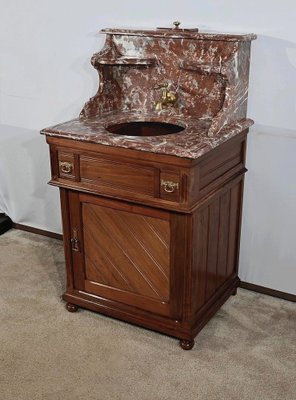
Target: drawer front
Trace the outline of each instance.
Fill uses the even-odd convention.
[[[150,196],[154,196],[155,171],[153,167],[147,167],[126,163],[122,163],[120,162],[102,158],[94,158],[86,156],[80,156],[80,175],[81,183],[85,183],[101,187],[100,190],[109,189],[120,191],[138,193],[144,194]]]
[[[166,165],[153,162],[145,164],[141,162],[120,158],[113,158],[100,154],[83,152],[82,154],[77,151],[58,146],[51,148],[52,183],[61,186],[66,185],[76,190],[85,190],[98,194],[112,196],[123,199],[132,200],[137,199],[143,201],[151,199],[153,205],[171,204],[174,207],[181,203],[185,204],[187,200],[187,175],[186,171],[175,168],[166,167]]]
[[[64,178],[72,180],[75,180],[75,173],[76,175],[75,166],[75,161],[74,154],[62,151],[58,151],[58,174],[60,178]]]

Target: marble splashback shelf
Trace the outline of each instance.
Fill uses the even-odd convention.
[[[180,65],[180,69],[182,69],[190,71],[196,71],[202,74],[221,74],[221,68],[222,70],[221,64],[215,63],[217,64],[212,63],[212,64],[201,63],[197,63],[193,64],[186,62],[181,62]]]
[[[143,66],[154,65],[158,62],[156,58],[147,58],[119,57],[117,58],[100,58],[95,60],[93,65],[95,66],[102,65],[112,65],[116,66],[123,65],[129,66],[130,65],[136,65]]]

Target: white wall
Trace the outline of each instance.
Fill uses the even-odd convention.
[[[258,40],[253,42],[249,105],[249,116],[256,120],[256,126],[251,130],[248,152],[248,173],[246,178],[240,269],[240,277],[245,281],[296,294],[296,259],[294,250],[296,235],[296,160],[296,124],[295,119],[296,97],[296,0],[283,0],[277,3],[266,0],[251,0],[244,2],[233,0],[192,0],[188,1],[130,0],[121,1],[75,0],[16,0],[9,1],[0,0],[0,209],[7,212],[14,221],[50,231],[60,232],[60,214],[58,190],[46,184],[50,177],[47,145],[38,132],[42,128],[77,116],[84,102],[95,93],[97,86],[97,76],[89,61],[92,54],[101,48],[104,39],[96,33],[103,27],[147,27],[166,26],[176,19],[181,19],[183,26],[234,32],[254,32],[259,35]]]

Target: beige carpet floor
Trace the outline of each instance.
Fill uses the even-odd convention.
[[[62,242],[56,240],[12,229],[0,238],[0,400],[128,400],[296,400],[296,304],[240,289],[237,295],[229,300],[197,337],[194,349],[187,352],[182,350],[175,339],[118,321],[84,310],[73,314],[66,311],[61,297],[65,280]]]

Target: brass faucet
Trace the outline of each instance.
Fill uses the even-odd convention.
[[[167,105],[171,105],[171,106],[175,104],[177,99],[177,94],[169,90],[169,83],[167,82],[165,82],[155,87],[155,89],[162,89],[162,95],[160,100],[156,102],[156,103],[155,107],[156,111],[161,111],[163,108],[169,106]]]

